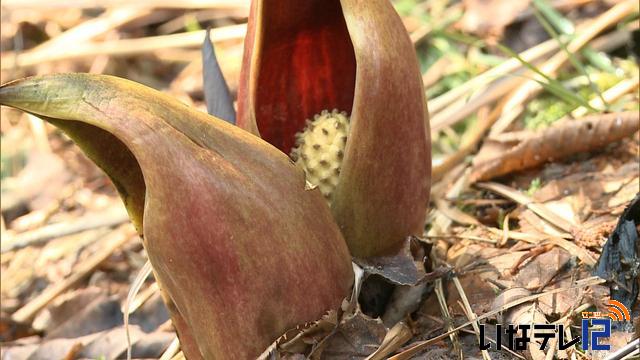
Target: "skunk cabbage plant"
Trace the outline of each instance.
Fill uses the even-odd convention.
[[[398,15],[387,0],[272,0],[253,1],[248,27],[238,98],[238,126],[260,136],[294,159],[305,171],[308,180],[320,189],[329,202],[333,213],[353,255],[362,258],[386,254],[401,244],[408,235],[422,235],[429,193],[431,164],[428,116],[421,77],[414,48]]]
[[[299,324],[319,319],[326,311],[339,308],[352,284],[352,268],[347,247],[319,191],[306,191],[303,175],[283,153],[260,139],[234,126],[191,108],[164,94],[129,81],[113,77],[83,74],[71,74],[29,78],[4,85],[0,90],[0,103],[32,113],[59,127],[77,143],[89,157],[109,175],[119,192],[140,234],[178,332],[184,354],[190,359],[254,359],[283,333]]]
[[[381,255],[399,245],[407,236],[422,234],[429,189],[430,163],[428,119],[418,65],[412,45],[397,14],[386,0],[256,1],[252,5],[240,84],[237,126],[195,110],[162,93],[124,79],[91,74],[60,74],[21,79],[0,87],[0,103],[32,113],[60,128],[112,179],[145,246],[187,359],[251,359],[259,355],[279,336],[298,325],[318,319],[329,310],[339,308],[354,282],[350,255],[365,257]],[[232,104],[226,104],[226,113],[234,117]]]

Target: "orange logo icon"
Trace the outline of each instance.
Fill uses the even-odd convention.
[[[609,313],[605,315],[609,317],[614,321],[630,321],[630,315],[628,310],[623,304],[618,301],[614,300],[610,300],[609,299],[607,309],[608,307]]]

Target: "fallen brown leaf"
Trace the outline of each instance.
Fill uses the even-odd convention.
[[[41,152],[35,151],[29,154],[27,165],[17,176],[16,183],[20,185],[9,189],[9,191],[3,191],[2,212],[9,220],[13,220],[13,214],[4,214],[13,211],[22,206],[34,210],[40,209],[44,207],[54,199],[66,184],[70,181],[71,175],[66,165],[59,156],[49,152]],[[5,185],[3,179],[3,189]]]
[[[415,239],[408,237],[402,247],[396,253],[385,256],[372,257],[365,259],[353,259],[366,273],[379,275],[388,281],[398,285],[417,285],[426,275],[423,267],[417,265],[410,247],[412,242],[419,242]]]
[[[517,273],[515,280],[518,285],[528,289],[540,289],[545,287],[567,264],[572,259],[568,252],[557,248],[549,249],[544,246],[537,246],[522,258],[530,261],[520,268],[516,269]],[[542,252],[539,254],[535,253],[538,251]],[[517,265],[521,265],[519,262]]]
[[[557,317],[558,315],[567,314],[580,305],[579,299],[585,295],[585,292],[580,289],[574,289],[574,290],[547,295],[539,298],[537,304],[541,312],[545,314],[548,317]],[[551,284],[547,289],[555,289],[571,287],[572,280],[570,276],[565,276],[564,278]],[[586,275],[587,270],[580,270],[584,272],[580,275]],[[589,303],[584,300],[582,304]]]
[[[85,311],[79,311],[79,309],[84,309],[99,299],[106,300],[106,295],[104,290],[93,286],[92,286],[71,291],[62,295],[57,298],[48,306],[36,316],[32,324],[34,329],[48,333],[48,334],[55,330],[66,322],[70,322],[77,315]],[[79,330],[76,323],[73,326],[77,333],[73,336],[64,336],[67,334],[61,334],[61,336],[49,336],[50,338],[61,337],[78,337],[82,335],[83,330]],[[96,320],[90,319],[94,322]]]
[[[554,161],[573,154],[601,149],[605,145],[619,140],[635,133],[640,127],[640,114],[636,111],[589,116],[578,120],[566,121],[556,124],[539,133],[527,132],[505,134],[496,138],[490,139],[483,145],[479,153],[474,160],[470,182],[483,181],[540,165],[546,162]]]
[[[12,314],[12,319],[17,322],[27,322],[59,295],[89,275],[119,247],[123,245],[130,240],[133,229],[123,225],[122,231],[115,230],[101,241],[106,245],[99,252],[94,254],[79,265],[73,274],[64,280],[49,287],[18,310]]]
[[[468,275],[464,275],[459,278],[461,284],[470,303],[472,311],[477,314],[482,314],[491,310],[491,306],[496,296],[495,287],[486,279],[491,277],[488,270],[484,272],[472,273]],[[455,284],[451,283],[447,283],[448,302],[451,304],[457,304],[461,299],[460,295],[456,290]],[[452,307],[452,314],[456,316],[461,316],[465,314],[457,307]],[[496,277],[495,272],[493,277]]]
[[[345,317],[334,333],[326,340],[324,349],[322,352],[322,359],[362,359],[373,353],[377,349],[384,338],[386,333],[386,329],[380,319],[373,319],[363,314],[359,310],[352,315]]]

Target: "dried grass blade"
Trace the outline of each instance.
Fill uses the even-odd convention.
[[[205,37],[205,30],[133,39],[127,39],[107,41],[96,43],[86,43],[74,48],[68,49],[67,48],[45,53],[39,52],[27,52],[20,54],[12,52],[4,52],[0,58],[0,69],[4,70],[16,67],[24,67],[33,66],[45,62],[65,60],[102,55],[119,56],[127,56],[146,53],[173,48],[200,47]],[[246,24],[239,24],[213,29],[211,33],[212,41],[217,42],[232,40],[239,40],[245,37],[246,29]]]
[[[368,356],[365,360],[382,360],[394,352],[408,341],[410,340],[413,335],[409,326],[403,321],[396,324],[388,331],[379,347],[375,352]]]
[[[489,70],[469,80],[465,83],[452,89],[446,93],[435,98],[429,101],[429,109],[431,114],[436,114],[455,101],[461,98],[475,90],[481,89],[489,84],[499,77],[516,71],[523,66],[517,59],[512,58]],[[554,40],[548,40],[532,48],[525,51],[520,54],[521,58],[529,62],[533,62],[558,49],[558,43]]]
[[[567,52],[562,51],[554,55],[551,59],[541,66],[535,77],[531,80],[526,82],[513,93],[503,111],[503,115],[496,123],[491,131],[491,135],[496,135],[506,130],[511,124],[524,110],[524,105],[533,97],[540,92],[543,88],[544,77],[549,77],[555,73],[568,59]],[[566,46],[569,53],[574,53],[578,51],[601,32],[609,27],[614,25],[630,14],[637,10],[638,5],[635,0],[628,0],[617,4],[594,20]]]
[[[625,79],[602,93],[602,97],[606,102],[611,103],[615,101],[626,94],[638,89],[640,81],[640,78],[636,77],[632,79]],[[571,117],[578,118],[584,116],[588,113],[589,109],[585,107],[579,107],[571,113]],[[595,109],[604,109],[605,103],[599,98],[595,98],[588,104]]]
[[[125,7],[109,10],[97,17],[86,21],[33,48],[30,52],[41,52],[43,55],[50,52],[59,52],[63,48],[68,48],[70,44],[77,46],[81,43],[91,40],[135,19],[146,16],[151,13],[151,9],[145,9]]]
[[[461,299],[463,304],[463,310],[467,316],[468,320],[472,320],[478,317],[473,311],[467,297],[463,287],[457,276],[453,276],[452,280]],[[481,344],[479,324],[478,322],[472,322],[472,326],[480,345]],[[488,360],[492,360],[487,350],[483,349],[481,351],[483,359]]]
[[[173,340],[169,346],[161,356],[158,360],[170,360],[177,359],[175,360],[181,359],[185,359],[185,358],[183,354],[179,349],[180,349],[180,343],[178,338],[177,337],[173,339]]]
[[[213,8],[227,9],[228,8],[249,8],[249,0],[182,0],[178,1],[172,0],[103,0],[99,1],[91,0],[3,0],[1,5],[9,10],[34,8],[45,9],[59,8],[63,9],[70,8],[109,8],[121,6],[133,6],[141,8],[169,8],[190,9]]]
[[[442,279],[438,278],[435,282],[434,291],[436,294],[442,315],[448,331],[448,335],[453,345],[453,350],[459,359],[462,359],[463,357],[461,345],[459,341],[458,332],[454,327],[451,316],[448,309],[448,305],[446,299],[442,282]]]
[[[146,280],[152,271],[152,267],[150,261],[147,260],[143,267],[140,270],[133,282],[129,291],[122,310],[124,318],[124,324],[127,343],[127,360],[131,360],[131,356],[132,346],[129,328],[129,317],[131,313],[136,310],[131,305],[135,297]]]
[[[571,233],[572,229],[577,225],[558,215],[543,204],[535,203],[532,199],[518,191],[505,185],[491,182],[486,183],[479,183],[475,185],[481,188],[495,192],[525,206],[539,216],[558,228],[563,230],[568,233]]]

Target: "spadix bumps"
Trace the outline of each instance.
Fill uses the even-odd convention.
[[[332,194],[338,183],[341,166],[349,130],[349,121],[346,112],[340,112],[335,109],[331,112],[324,110],[312,119],[308,120],[302,132],[296,134],[296,146],[291,153],[292,158],[298,166],[304,170],[308,181],[319,188],[323,195],[330,201]]]

